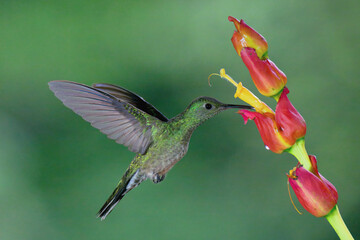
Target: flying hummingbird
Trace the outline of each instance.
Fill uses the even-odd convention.
[[[181,113],[173,118],[168,119],[154,107],[139,96],[121,87],[109,84],[95,84],[91,87],[70,81],[51,81],[48,86],[62,102],[66,106],[71,109],[96,128],[118,143],[127,146],[129,150],[136,153],[136,155],[114,191],[99,211],[97,216],[103,220],[123,197],[128,192],[139,185],[143,181],[149,178],[155,183],[159,183],[164,179],[167,172],[186,154],[192,133],[202,123],[224,110],[231,108],[242,108],[251,109],[251,106],[241,105],[224,104],[211,97],[200,97],[192,101],[188,107]]]

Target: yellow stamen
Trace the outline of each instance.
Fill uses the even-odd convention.
[[[240,82],[237,87],[237,88],[236,92],[234,96],[235,98],[237,97],[254,107],[256,111],[263,114],[266,113],[270,113],[274,114],[274,113],[270,107],[269,107],[257,97],[249,90],[247,88],[243,87],[242,83]]]
[[[297,168],[298,167],[295,167],[289,171],[289,174],[286,174],[288,178],[297,179],[297,177],[295,173],[295,172]]]
[[[224,79],[225,79],[235,86],[237,88],[236,92],[234,96],[235,98],[239,98],[250,105],[255,108],[256,111],[263,114],[266,113],[270,113],[274,114],[274,113],[270,107],[269,107],[263,102],[258,98],[250,91],[247,88],[243,87],[242,83],[237,83],[227,74],[226,73],[224,68],[223,68],[221,69],[220,70],[220,74],[214,73],[210,75],[208,79],[213,75],[215,75],[219,76]]]
[[[301,215],[302,215],[302,212],[299,211],[295,205],[291,196],[290,188],[289,185],[290,185],[288,180],[287,184],[289,196],[292,204],[296,211]],[[291,170],[290,171],[291,173]]]
[[[221,78],[220,74],[214,73],[213,73],[209,75],[208,78],[208,83],[210,87],[212,86],[210,80],[211,76],[215,75],[216,76],[220,76]]]
[[[221,69],[220,70],[220,74],[216,73],[213,73],[209,75],[208,80],[209,85],[211,86],[210,81],[211,76],[215,75],[216,76],[220,76],[220,77],[225,79],[229,81],[231,83],[236,87],[239,85],[230,77],[230,76],[225,73],[225,69],[223,68]]]
[[[298,210],[293,201],[291,194],[289,184],[290,186],[289,181],[287,181],[287,186],[290,199],[293,206],[297,212],[301,215],[303,214]],[[298,167],[295,167],[289,171],[289,174],[286,174],[288,178],[297,179],[297,177],[295,173],[295,172],[297,168]]]
[[[236,87],[238,87],[238,83],[237,83],[228,75],[226,73],[224,68],[221,68],[220,71],[220,77],[221,77],[227,80],[231,83]]]

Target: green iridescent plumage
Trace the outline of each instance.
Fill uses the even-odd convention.
[[[49,87],[64,104],[96,128],[118,143],[126,146],[132,151],[137,153],[126,172],[123,176],[115,189],[98,213],[98,217],[104,219],[127,192],[136,187],[143,181],[149,178],[155,183],[161,182],[165,177],[166,173],[186,154],[192,133],[200,124],[224,110],[230,108],[252,108],[248,106],[224,104],[210,97],[200,97],[196,99],[180,114],[169,120],[154,107],[139,96],[123,88],[108,84],[96,84],[91,87],[82,84],[66,81],[53,81],[49,83]]]

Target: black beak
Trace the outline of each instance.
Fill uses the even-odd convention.
[[[228,104],[223,104],[223,108],[225,109],[234,108],[245,109],[249,109],[253,110],[254,108],[250,106],[246,105],[242,105]]]

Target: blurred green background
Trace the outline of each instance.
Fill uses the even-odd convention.
[[[208,87],[207,76],[224,66],[231,76],[258,94],[241,60],[236,54],[230,41],[234,28],[226,19],[230,15],[244,19],[267,39],[269,46],[269,57],[287,74],[291,100],[307,121],[308,133],[306,138],[308,152],[317,155],[320,170],[338,189],[340,211],[355,238],[360,238],[359,143],[359,76],[360,35],[359,24],[360,1],[229,1],[24,1],[0,1],[0,206],[0,239],[268,239],[337,239],[337,236],[325,219],[317,219],[303,210],[296,199],[295,203],[305,214],[297,214],[288,197],[286,172],[297,164],[295,159],[287,154],[279,155],[266,151],[253,122],[245,126],[240,116],[230,110],[203,124],[193,135],[188,154],[171,171],[163,183],[156,185],[147,181],[127,195],[104,222],[94,216],[112,191],[134,155],[102,134],[61,104],[48,88],[47,81],[63,79],[89,84],[100,82],[117,84],[137,93],[153,104],[168,117],[172,117],[183,110],[192,99],[201,95],[211,96],[225,102],[241,103],[233,98],[235,88],[216,77],[212,78],[213,87]],[[273,107],[273,101],[261,97]]]

